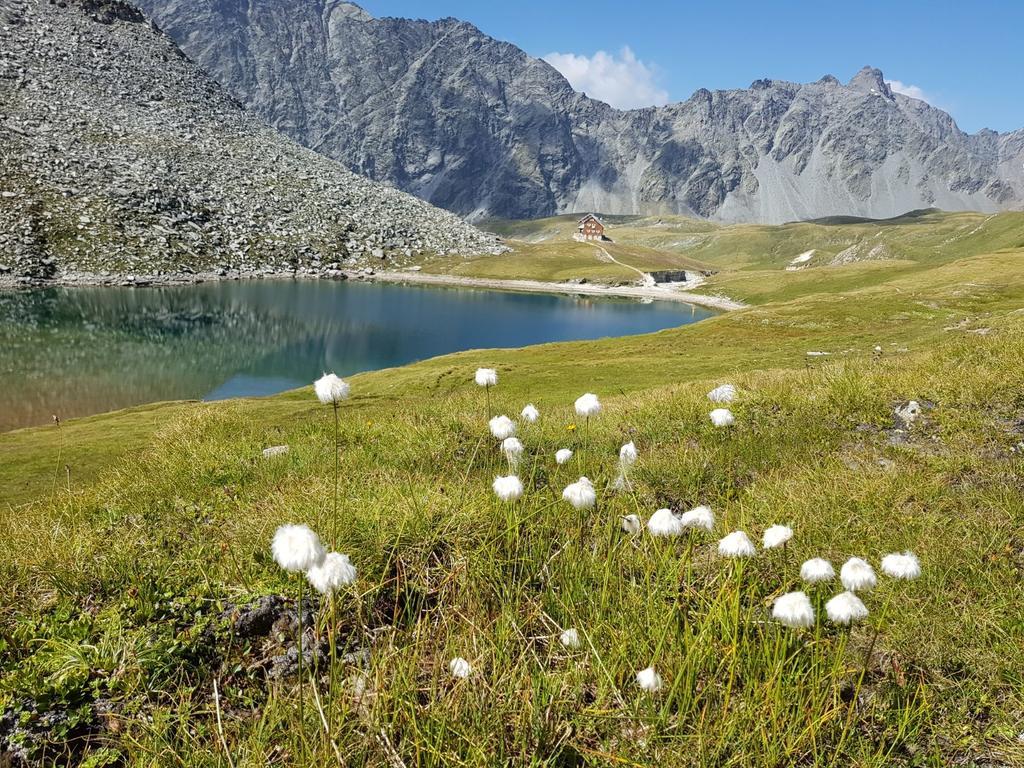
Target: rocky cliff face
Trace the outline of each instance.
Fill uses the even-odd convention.
[[[890,91],[878,70],[866,68],[845,84],[830,76],[808,85],[761,79],[745,90],[697,91],[689,100],[661,108],[621,111],[577,93],[551,66],[454,18],[431,22],[400,19],[373,19],[355,4],[335,0],[139,0],[144,10],[194,58],[251,110],[298,141],[371,178],[383,180],[462,215],[528,217],[588,209],[611,213],[683,213],[729,221],[775,222],[840,214],[884,217],[923,207],[988,210],[1019,207],[1024,199],[1024,133],[964,135],[945,112]]]
[[[476,253],[496,249],[495,242],[451,214],[390,187],[353,175],[334,161],[302,147],[250,115],[182,53],[168,37],[150,26],[136,6],[115,0],[1,0],[0,5],[0,279],[43,279],[82,273],[153,275],[205,271],[223,275],[269,271],[314,272],[366,263],[401,263],[417,251]]]

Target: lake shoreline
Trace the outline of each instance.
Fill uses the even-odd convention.
[[[733,311],[746,308],[746,304],[723,297],[678,290],[673,287],[665,287],[633,285],[610,285],[598,283],[576,283],[541,281],[522,279],[504,279],[482,278],[403,271],[379,271],[361,278],[370,281],[454,287],[463,287],[531,293],[547,293],[594,296],[613,298],[630,298],[649,299],[691,304],[722,311]]]
[[[230,271],[161,274],[157,275],[105,275],[93,273],[65,273],[46,280],[27,281],[7,275],[0,275],[0,290],[26,290],[50,287],[148,287],[177,286],[229,281],[236,282],[270,280],[379,282],[510,291],[522,293],[579,295],[613,298],[647,299],[689,304],[722,311],[732,311],[745,308],[745,304],[725,297],[693,293],[669,287],[630,285],[611,285],[598,283],[553,282],[524,279],[493,279],[427,273],[406,270],[400,271],[363,269],[359,270],[332,270],[310,273],[286,271],[269,271],[246,273]]]

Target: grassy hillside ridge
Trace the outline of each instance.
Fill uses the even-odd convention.
[[[339,550],[351,555],[360,572],[357,587],[339,600],[339,653],[359,652],[338,668],[339,687],[330,698],[326,667],[317,679],[335,743],[350,765],[451,764],[877,765],[1022,764],[1024,750],[1017,736],[1024,713],[1021,539],[1024,421],[1024,250],[1014,248],[927,261],[871,262],[796,272],[736,269],[729,280],[771,273],[762,304],[686,327],[641,337],[460,353],[352,378],[353,396],[341,408]],[[225,761],[225,744],[236,765],[337,763],[307,687],[301,723],[295,677],[271,678],[295,634],[286,602],[274,633],[242,638],[232,618],[241,607],[272,594],[294,600],[295,586],[268,557],[267,542],[279,522],[307,522],[327,537],[333,528],[330,413],[305,389],[266,399],[170,405],[0,435],[0,485],[8,494],[0,539],[2,565],[0,707],[19,723],[12,738],[50,755],[201,765]],[[807,556],[870,558],[908,548],[920,555],[925,576],[905,585],[886,580],[864,598],[872,615],[849,634],[828,625],[803,634],[783,629],[767,617],[776,596],[799,587],[798,563]],[[530,400],[542,410],[540,424],[522,426],[524,499],[511,507],[495,500],[489,483],[505,466],[486,430],[483,393],[471,381],[481,364],[499,368],[494,409],[514,416]],[[710,504],[719,520],[714,533],[670,543],[624,536],[620,516]],[[788,552],[758,555],[740,580],[714,555],[714,540],[737,527],[756,537],[772,522],[792,525],[797,533]],[[705,392],[725,380],[740,387],[735,430],[712,429]],[[600,493],[597,509],[579,514],[560,500],[561,489],[584,473]],[[632,439],[641,451],[627,492],[612,492],[618,446]],[[586,429],[570,408],[583,391],[598,392],[606,408]],[[893,409],[912,398],[926,405],[919,424],[898,431]],[[639,691],[632,676],[652,663],[666,682],[654,695]],[[477,670],[467,681],[454,682],[446,666],[459,655]],[[568,626],[580,629],[583,647],[563,649],[557,635]],[[555,466],[552,453],[565,445],[578,451],[570,466]],[[290,444],[283,459],[262,460],[262,447]],[[217,680],[223,726],[218,730],[212,681]],[[992,243],[1013,240],[990,223]],[[816,285],[811,274],[840,275]]]
[[[718,271],[698,292],[712,293],[755,304],[783,301],[815,293],[841,292],[981,254],[1024,250],[1024,213],[1012,212],[998,214],[952,213],[930,210],[879,221],[798,222],[779,226],[747,225],[719,225],[678,216],[635,217],[606,217],[607,231],[622,254],[616,258],[641,269],[713,269]],[[587,250],[570,239],[575,229],[576,215],[529,221],[487,221],[484,227],[510,239],[514,253],[472,260],[463,266],[459,273],[476,276],[566,279],[580,276],[595,280],[636,280],[636,273],[597,263],[596,249]],[[427,270],[450,268],[442,263]]]

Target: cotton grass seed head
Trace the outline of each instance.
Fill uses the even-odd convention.
[[[526,405],[521,412],[521,418],[526,422],[531,424],[536,423],[539,418],[540,414],[537,408],[532,403]]]
[[[662,679],[652,665],[636,673],[636,681],[638,685],[642,690],[650,692],[658,692],[662,687],[663,683]]]
[[[717,404],[725,404],[733,402],[736,396],[736,389],[734,385],[730,384],[723,384],[708,392],[707,396],[710,402]]]
[[[324,561],[325,552],[318,535],[306,525],[285,524],[279,527],[275,532],[271,546],[272,555],[278,565],[286,571],[292,573],[304,572]]]
[[[677,536],[683,532],[684,527],[681,521],[670,509],[662,508],[653,513],[647,523],[648,530],[653,537],[666,537]]]
[[[631,466],[638,460],[638,452],[634,443],[631,441],[620,447],[619,456],[620,463],[624,466]]]
[[[638,515],[634,514],[629,514],[621,518],[621,527],[624,532],[631,535],[636,535],[641,530],[641,521]]]
[[[861,558],[852,557],[843,564],[840,571],[840,578],[845,589],[851,592],[869,590],[875,587],[877,583],[877,577],[871,565]]]
[[[349,384],[333,373],[325,374],[314,382],[314,387],[315,393],[319,401],[323,404],[335,404],[348,397],[350,389]]]
[[[473,670],[472,666],[468,661],[461,657],[454,657],[449,664],[449,670],[452,676],[458,679],[466,679],[472,674]]]
[[[585,393],[576,400],[574,404],[575,411],[579,416],[588,418],[597,415],[601,409],[601,404],[597,396],[592,393]]]
[[[524,451],[524,447],[522,443],[518,438],[512,437],[508,437],[503,440],[501,444],[501,450],[509,460],[515,460],[519,458]]]
[[[555,457],[556,463],[560,465],[564,464],[570,460],[573,455],[573,451],[566,448],[556,450]]]
[[[856,621],[862,620],[868,616],[868,610],[862,601],[852,591],[846,591],[832,598],[826,603],[825,607],[829,620],[838,625],[848,625]]]
[[[744,558],[754,556],[756,551],[754,546],[747,534],[743,531],[735,531],[722,538],[718,543],[718,552],[722,557],[737,558]]]
[[[347,555],[333,552],[327,554],[321,564],[311,567],[307,572],[307,579],[316,591],[324,595],[332,594],[345,586],[355,582],[357,574],[356,569]]]
[[[680,521],[684,527],[689,528],[703,529],[709,531],[713,529],[715,521],[714,515],[711,509],[707,506],[701,505],[682,514]]]
[[[491,368],[478,368],[475,373],[475,380],[476,384],[482,387],[487,387],[494,386],[498,383],[498,378],[496,370]]]
[[[564,490],[562,495],[563,499],[567,501],[576,509],[588,509],[594,506],[596,502],[596,493],[590,480],[584,476],[577,481],[568,485]]]
[[[710,419],[713,425],[720,428],[732,426],[735,422],[735,418],[730,410],[725,408],[718,408],[710,412]]]
[[[489,426],[490,431],[497,440],[503,440],[514,435],[516,431],[516,425],[508,416],[500,415],[490,419]]]
[[[574,649],[579,647],[581,643],[578,631],[574,628],[569,628],[562,632],[559,639],[562,646],[568,649]]]
[[[834,569],[829,561],[819,557],[815,557],[807,560],[801,565],[800,574],[802,579],[808,583],[813,584],[831,580],[835,577]]]
[[[881,561],[881,570],[890,577],[901,580],[913,580],[921,576],[921,568],[917,557],[909,551],[901,554],[893,553],[885,555]]]
[[[790,527],[782,525],[772,525],[763,533],[763,545],[765,549],[772,549],[780,547],[787,543],[793,537],[793,531]]]
[[[523,485],[520,479],[515,475],[497,476],[492,485],[493,490],[497,497],[502,501],[509,502],[517,500],[523,495]]]
[[[811,603],[805,592],[797,591],[785,594],[777,598],[773,606],[772,615],[774,619],[791,628],[801,628],[813,626],[814,622],[814,611]]]

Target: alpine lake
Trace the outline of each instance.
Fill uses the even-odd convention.
[[[352,281],[250,280],[161,287],[58,287],[0,292],[0,431],[50,423],[54,415],[67,419],[156,401],[264,396],[307,385],[326,371],[346,375],[401,365],[438,355],[467,349],[517,347],[549,342],[641,334],[696,322],[713,315],[712,311],[677,302],[402,285]]]

